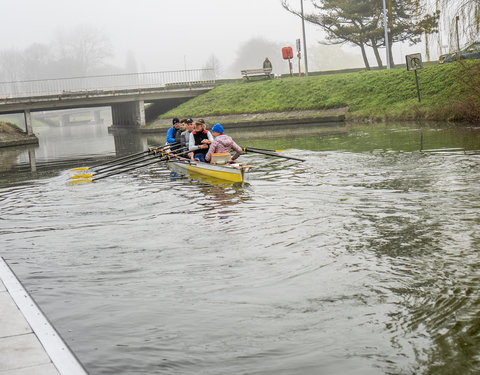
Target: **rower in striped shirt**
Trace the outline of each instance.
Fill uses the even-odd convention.
[[[236,153],[232,156],[231,160],[237,159],[242,153],[241,147],[236,144],[231,137],[224,134],[224,130],[221,124],[217,123],[212,127],[211,132],[214,138],[213,142],[210,145],[208,152],[205,157],[205,159],[208,163],[211,160],[212,154],[219,153],[229,153],[233,150]]]

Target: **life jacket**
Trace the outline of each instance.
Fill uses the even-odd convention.
[[[174,127],[174,135],[173,135],[177,143],[179,143],[181,139],[181,133],[182,133],[181,129],[175,129]]]
[[[175,138],[177,133],[178,129],[177,129],[174,127],[172,127],[172,137]]]
[[[192,133],[194,137],[196,147],[197,146],[202,144],[202,140],[207,139],[208,141],[208,133],[205,129],[201,132],[200,133],[195,130]],[[194,151],[197,153],[202,153],[206,155],[208,151],[208,147],[207,149],[201,149]]]

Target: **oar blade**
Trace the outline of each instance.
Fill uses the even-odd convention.
[[[91,169],[88,167],[78,167],[80,168],[75,168],[69,170],[73,172],[81,171],[85,171]]]
[[[93,182],[93,179],[91,178],[85,178],[81,179],[77,179],[71,180],[68,181],[69,185],[76,185],[89,183]]]
[[[83,174],[79,175],[75,175],[70,178],[74,179],[78,179],[89,178],[93,177],[93,174]]]

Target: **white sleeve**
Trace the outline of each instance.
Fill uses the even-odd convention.
[[[189,151],[194,151],[198,149],[198,146],[195,145],[195,140],[193,134],[194,133],[190,133],[189,138]]]

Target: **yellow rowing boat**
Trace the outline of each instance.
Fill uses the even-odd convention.
[[[168,162],[168,167],[175,172],[192,176],[198,175],[210,177],[221,180],[231,182],[238,182],[243,183],[246,181],[247,173],[253,166],[244,165],[240,163],[233,163],[222,165],[212,164],[196,161],[192,161],[185,159],[181,159],[179,160],[172,160]]]

